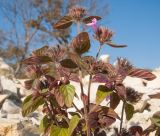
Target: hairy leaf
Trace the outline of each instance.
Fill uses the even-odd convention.
[[[93,112],[89,114],[88,117],[88,123],[91,128],[95,128],[99,125],[98,120],[99,120],[98,116],[98,112]]]
[[[117,86],[115,87],[118,95],[121,97],[119,98],[126,99],[126,89],[123,84],[117,84],[119,85],[115,85]]]
[[[54,93],[56,99],[58,104],[62,107],[64,106],[64,98],[62,93],[57,89],[56,89]]]
[[[130,103],[125,103],[125,107],[126,119],[129,120],[131,119],[134,113],[134,109],[133,105],[129,104]]]
[[[153,123],[158,127],[160,127],[160,118],[154,117],[151,118],[152,123]]]
[[[102,127],[108,127],[113,124],[116,120],[115,118],[110,117],[106,116],[102,116],[98,121]]]
[[[88,51],[90,48],[90,41],[89,36],[87,32],[82,32],[79,34],[73,39],[72,44],[73,47],[78,54],[82,54],[86,52],[88,52]]]
[[[44,98],[40,96],[34,99],[33,99],[32,95],[29,95],[29,97],[28,95],[22,104],[22,113],[23,117],[24,117],[36,110],[38,107],[44,103],[43,99]]]
[[[55,24],[53,26],[54,29],[65,29],[71,26],[73,21],[71,17],[69,16],[65,16],[63,17]]]
[[[31,65],[37,64],[37,65],[41,64],[45,64],[51,62],[52,60],[50,57],[46,56],[32,56],[22,61],[24,64]]]
[[[92,79],[92,82],[107,83],[108,81],[108,80],[105,74],[103,74],[99,73],[99,74],[94,75]]]
[[[27,77],[31,79],[35,79],[41,76],[41,71],[39,67],[35,65],[30,65],[26,67],[25,68],[25,73]]]
[[[150,98],[155,99],[160,99],[160,93],[155,93],[157,94],[148,95]]]
[[[87,24],[91,22],[92,22],[92,21],[95,17],[96,20],[100,20],[102,18],[98,16],[90,16],[88,17],[87,17],[83,19],[83,23]]]
[[[105,43],[114,48],[123,48],[128,46],[126,45],[117,45],[111,42],[109,42]]]
[[[68,129],[66,128],[56,127],[58,126],[52,125],[51,128],[50,132],[50,136],[69,136],[68,131]]]
[[[47,51],[49,48],[49,46],[45,45],[47,46],[43,46],[43,47],[32,52],[33,55],[36,56],[45,56],[47,52]]]
[[[103,85],[99,85],[98,88],[96,95],[96,104],[100,104],[105,98],[110,96],[110,95],[113,91],[105,86]]]
[[[135,77],[144,79],[150,81],[156,78],[156,76],[149,71],[148,70],[140,69],[133,69],[129,71],[128,75],[132,77]]]
[[[49,127],[50,123],[51,120],[46,116],[48,115],[45,115],[41,121],[40,124],[39,129],[41,133],[45,132],[45,130]]]
[[[64,100],[64,102],[67,107],[71,107],[72,105],[75,94],[75,87],[72,85],[68,84],[66,85],[61,85],[60,88],[60,92],[62,93]]]
[[[137,136],[142,136],[143,130],[141,126],[133,126],[129,128],[129,131],[132,135]]]
[[[80,120],[79,116],[75,115],[71,118],[71,119],[69,123],[69,126],[68,131],[70,136],[71,136],[74,130],[77,126]]]
[[[118,105],[120,101],[120,99],[118,95],[118,94],[113,92],[113,93],[110,94],[110,107],[113,109],[115,109]]]
[[[60,63],[63,67],[68,68],[77,68],[77,64],[70,59],[65,59],[60,62]]]
[[[27,80],[23,83],[25,84],[25,87],[27,90],[31,89],[33,84],[34,80]]]

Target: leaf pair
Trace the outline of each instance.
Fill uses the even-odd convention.
[[[58,22],[53,25],[53,28],[56,29],[65,29],[69,27],[73,24],[74,20],[73,21],[72,17],[68,16],[65,16],[61,18]],[[90,16],[85,18],[81,21],[86,24],[91,22],[93,20],[91,19],[97,18],[95,19],[99,20],[102,18],[98,16]]]

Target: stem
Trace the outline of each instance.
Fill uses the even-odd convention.
[[[125,104],[127,102],[123,101],[122,112],[121,111],[121,116],[120,129],[120,134],[121,134],[123,122],[123,118],[124,114]]]
[[[88,114],[86,105],[83,100],[84,110],[84,117],[86,122],[87,132],[87,136],[90,136],[90,129],[88,125],[88,120],[87,116]],[[83,77],[81,68],[79,68],[79,73],[80,83],[81,91],[81,95],[84,95],[83,85],[82,80]],[[80,31],[80,23],[78,20],[77,25],[77,32],[79,35]]]
[[[73,102],[73,105],[77,111],[83,115],[83,114]]]
[[[98,59],[100,52],[102,48],[103,44],[100,44],[98,51],[96,55],[96,61]]]
[[[91,83],[92,75],[90,75],[89,83],[88,92],[88,99],[90,99],[90,93]],[[100,44],[98,51],[96,55],[96,62],[98,59],[99,55],[102,48],[103,44]],[[88,110],[89,114],[90,113],[94,111],[98,106],[98,105],[101,103],[97,104],[90,110],[92,111]]]
[[[88,91],[88,103],[87,101],[88,109],[88,113],[90,110],[90,92],[92,80],[92,75],[90,74],[89,78]]]

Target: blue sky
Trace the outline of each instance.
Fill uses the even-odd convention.
[[[99,24],[107,26],[112,30],[115,32],[115,36],[113,37],[113,41],[118,44],[124,44],[128,45],[128,47],[124,49],[117,49],[107,46],[103,49],[102,54],[110,54],[112,63],[118,57],[125,57],[129,59],[135,66],[145,68],[156,68],[160,66],[160,0],[109,0],[105,2],[107,2],[109,6],[109,15],[108,15],[102,19],[104,20],[99,21]],[[98,47],[94,47],[93,49],[92,47],[91,53],[92,53],[96,52],[97,48]]]
[[[154,69],[155,68],[160,67],[160,0],[96,0],[100,2],[99,4],[101,7],[104,1],[108,4],[109,12],[110,13],[105,16],[103,16],[103,19],[98,22],[99,25],[103,25],[110,28],[111,30],[115,32],[115,34],[113,38],[113,41],[118,44],[125,44],[129,46],[127,48],[119,49],[112,48],[108,46],[104,47],[101,53],[104,54],[109,54],[111,58],[111,62],[115,61],[117,57],[124,57],[131,61],[131,63],[138,67],[145,68],[150,68]],[[95,55],[97,51],[98,47],[97,42],[93,41],[95,42],[92,42],[92,48],[90,52],[89,53],[93,55]],[[1,20],[0,23],[0,28],[7,28],[8,26],[4,24],[5,20]],[[2,19],[1,14],[0,12],[0,19]]]

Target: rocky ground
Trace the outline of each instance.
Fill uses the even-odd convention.
[[[23,100],[30,92],[25,90],[23,87],[23,80],[18,80],[13,78],[12,73],[13,75],[13,70],[5,63],[0,58],[0,136],[39,136],[40,134],[38,128],[38,126],[42,117],[43,116],[41,112],[37,111],[36,111],[28,117],[23,118],[21,114],[21,105]],[[154,94],[156,94],[160,92],[160,69],[157,69],[152,72],[158,77],[154,80],[152,81],[147,81],[136,78],[127,77],[124,82],[125,86],[133,88],[136,91],[141,94],[141,99],[137,102],[139,103],[134,103],[134,107],[136,111],[136,112],[131,120],[127,122],[128,121],[124,120],[125,123],[124,127],[128,128],[131,126],[140,124],[143,128],[144,129],[146,129],[151,123],[150,119],[155,112],[160,111],[160,99],[156,98],[153,98]],[[93,91],[91,98],[91,101],[94,102],[96,91]],[[116,110],[120,115],[122,104],[120,104]],[[119,127],[119,123],[118,121],[114,124],[113,124],[111,129],[114,127]],[[91,91],[93,89],[95,90],[98,86],[98,84],[94,84],[93,83]],[[88,77],[84,78],[84,84],[88,85],[87,84],[88,82],[87,78]],[[113,136],[113,131],[109,131],[111,133],[106,136]],[[81,105],[75,98],[75,104],[76,102],[79,106]],[[154,133],[150,135],[152,136],[156,135]],[[77,86],[77,88],[77,94],[79,89]],[[74,85],[78,86],[75,82]]]
[[[12,68],[7,65],[7,64],[3,62],[1,58],[0,59],[0,136],[39,136],[40,134],[38,128],[39,123],[42,117],[42,115],[39,111],[38,113],[37,111],[30,115],[29,117],[23,118],[21,112],[21,106],[23,99],[31,92],[26,91],[23,87],[23,80],[17,80],[13,78],[13,72]]]

